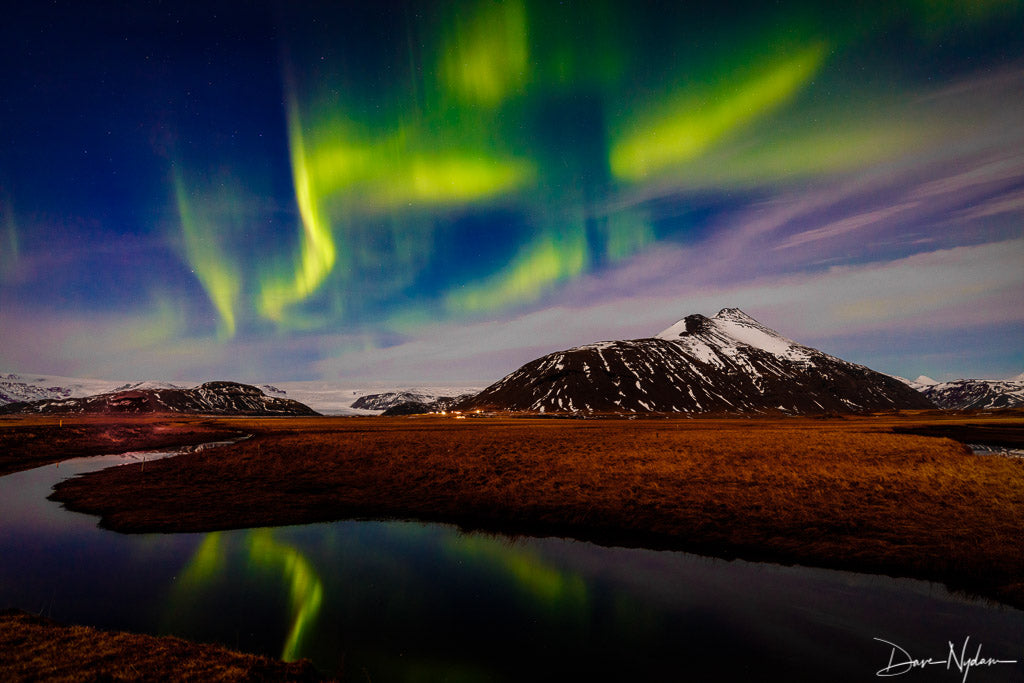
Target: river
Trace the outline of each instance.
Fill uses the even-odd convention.
[[[714,559],[678,552],[603,547],[573,540],[464,533],[453,526],[410,522],[350,521],[200,534],[121,534],[97,528],[95,517],[67,511],[45,498],[56,480],[153,454],[78,459],[0,477],[0,606],[15,607],[70,623],[181,637],[289,659],[308,657],[323,671],[357,681],[472,680],[872,680],[885,666],[908,658],[942,660],[901,677],[908,681],[962,681],[957,665],[963,652],[1019,663],[977,667],[968,671],[970,681],[1024,681],[1024,612],[952,593],[933,583],[810,568]]]

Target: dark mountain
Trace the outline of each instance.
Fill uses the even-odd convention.
[[[447,411],[457,402],[468,398],[474,394],[463,394],[459,396],[440,396],[433,394],[410,391],[398,391],[363,395],[353,402],[352,408],[372,410],[382,410],[384,415],[404,415]]]
[[[475,394],[465,394],[455,397],[441,396],[432,401],[403,401],[392,405],[382,412],[381,416],[399,416],[432,413],[443,413],[452,410],[455,405],[472,397]]]
[[[266,416],[275,415],[318,415],[306,405],[290,399],[267,395],[257,387],[233,382],[219,381],[206,383],[189,389],[164,387],[156,388],[133,388],[79,398],[53,399],[9,404],[0,407],[0,414],[23,413],[66,414],[126,414],[175,413]]]
[[[395,391],[372,394],[367,394],[356,399],[352,404],[351,408],[370,410],[386,410],[404,403],[417,403],[428,404],[438,397],[429,394],[411,391]]]
[[[392,406],[382,412],[381,416],[400,416],[426,414],[428,413],[441,412],[440,410],[436,410],[432,404],[415,401],[406,401]]]
[[[786,338],[734,308],[721,310],[713,319],[698,314],[688,316],[653,338],[598,343],[554,353],[532,361],[454,408],[461,410],[475,409],[548,412],[629,412],[746,413],[777,412],[803,414],[822,413],[844,413],[936,407],[927,398],[897,379],[829,355]]]

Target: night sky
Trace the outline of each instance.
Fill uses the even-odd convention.
[[[1024,370],[1024,2],[998,0],[863,2],[841,9],[819,2],[532,2],[213,2],[27,2],[6,10],[0,31],[0,370],[117,379],[281,381],[288,380],[489,383],[543,353],[598,340],[651,336],[688,314],[735,306],[789,337],[876,370],[907,376],[1007,378]]]

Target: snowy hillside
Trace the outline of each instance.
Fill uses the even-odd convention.
[[[725,308],[712,318],[697,314],[688,316],[652,338],[598,343],[553,353],[527,364],[474,397],[457,405],[458,409],[489,409],[548,412],[713,412],[740,413],[774,411],[789,413],[853,412],[934,407],[926,398],[896,379],[799,344],[762,325],[736,308]]]
[[[46,375],[8,373],[0,375],[0,405],[16,402],[28,402],[47,399],[77,398],[114,391],[125,383],[108,380],[86,379]]]
[[[296,381],[257,385],[266,395],[295,400],[324,415],[379,415],[387,406],[370,409],[353,408],[353,403],[364,397],[390,394],[411,393],[422,397],[429,402],[443,396],[456,396],[479,391],[479,387],[447,386],[431,386],[403,388],[382,384],[352,384],[343,382]],[[174,383],[152,380],[137,382],[73,378],[45,375],[32,375],[21,373],[0,374],[0,405],[18,402],[29,402],[50,399],[80,398],[119,391],[157,389],[184,389],[197,383]]]
[[[478,392],[481,387],[443,386],[424,386],[405,388],[376,384],[372,385],[360,385],[311,381],[309,382],[294,382],[274,383],[273,387],[285,392],[285,396],[305,404],[324,415],[377,415],[402,400],[391,400],[396,396],[410,395],[418,397],[417,400],[427,403],[435,401],[440,397],[449,397]],[[267,391],[265,384],[260,387]]]

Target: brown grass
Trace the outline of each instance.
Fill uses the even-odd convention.
[[[566,535],[603,542],[681,548],[709,554],[775,560],[941,580],[1024,606],[1024,460],[973,455],[953,440],[890,433],[893,426],[954,420],[924,416],[844,419],[578,420],[396,418],[252,420],[220,420],[217,424],[257,432],[257,438],[229,447],[138,466],[118,467],[61,483],[54,497],[73,509],[101,514],[104,526],[125,531],[194,531],[362,517],[438,520],[503,531]],[[1012,416],[978,419],[1020,430],[1024,420]]]
[[[319,674],[308,660],[287,663],[265,657],[231,651],[219,646],[192,643],[175,637],[162,637],[105,631],[83,626],[68,626],[15,610],[2,610],[0,614],[0,670],[4,681],[219,681],[307,681],[320,680]]]
[[[176,418],[172,416],[118,417],[92,417],[21,416],[0,418],[0,476],[74,457],[99,455],[191,445],[238,436],[238,432],[191,418]]]

